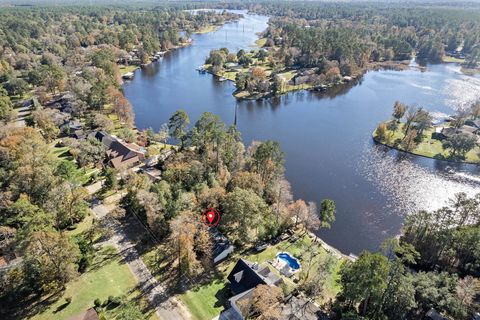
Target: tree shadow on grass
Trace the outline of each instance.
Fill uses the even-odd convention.
[[[87,270],[87,272],[89,272],[97,270],[112,262],[114,260],[120,257],[121,257],[121,252],[117,252],[115,248],[113,247],[102,247],[94,254],[96,255],[93,262],[90,265]]]
[[[71,303],[70,301],[66,301],[66,302],[58,306],[53,312],[55,314],[63,310]]]
[[[32,295],[20,301],[15,301],[15,303],[9,303],[10,307],[5,306],[5,307],[0,308],[0,319],[27,319],[31,318],[36,315],[42,313],[46,310],[53,304],[57,302],[59,298],[63,295],[64,290],[62,289],[51,294],[44,296]]]
[[[214,305],[214,307],[225,307],[227,301],[231,295],[230,289],[228,285],[227,284],[223,284],[225,285],[215,294],[215,298],[217,299]]]

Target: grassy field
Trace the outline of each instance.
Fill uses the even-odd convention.
[[[465,61],[465,59],[462,59],[449,56],[444,56],[443,58],[443,62],[450,63],[464,63]]]
[[[137,68],[138,70],[138,66],[132,65],[127,66],[123,65],[119,65],[120,72],[122,76],[127,73],[135,71]]]
[[[75,229],[66,231],[69,236],[73,236],[72,237],[80,234],[83,233],[91,228],[93,224],[93,216],[89,211],[89,213],[81,222],[76,225]]]
[[[427,129],[425,132],[423,141],[417,145],[415,149],[410,152],[410,153],[421,156],[438,159],[449,160],[450,155],[449,151],[444,150],[442,146],[442,142],[439,140],[431,138],[435,130],[434,128]],[[394,145],[395,140],[402,139],[404,138],[404,124],[401,124],[397,130],[393,133],[393,135],[390,130],[387,134],[392,134],[390,139],[385,142],[380,142],[390,147],[403,151],[405,151],[401,145]],[[480,152],[480,148],[477,146],[466,154],[466,159],[462,162],[476,163],[480,162],[479,154]],[[372,136],[376,137],[376,129]]]
[[[259,38],[259,39],[255,41],[255,44],[259,47],[261,48],[266,44],[267,38]]]
[[[219,277],[204,284],[194,289],[188,291],[180,295],[180,298],[190,311],[194,319],[200,320],[205,319],[211,319],[219,314],[224,309],[224,305],[229,296],[228,295],[229,292],[225,282],[226,274],[225,277]]]
[[[51,151],[59,160],[72,163],[77,167],[77,164],[73,157],[70,155],[68,147],[60,147],[56,146],[59,141],[58,139],[51,144]],[[75,174],[79,182],[83,185],[85,185],[91,181],[91,176],[97,173],[100,173],[100,170],[97,168],[77,168]]]
[[[92,265],[88,271],[75,280],[69,283],[60,298],[41,313],[34,316],[30,319],[37,320],[67,319],[86,310],[94,305],[93,301],[98,298],[102,301],[106,300],[110,296],[118,296],[126,294],[128,299],[133,299],[138,293],[135,288],[136,282],[127,265],[122,261],[113,247],[108,246],[101,249],[96,256]],[[115,308],[107,312],[109,316],[108,319],[114,319],[115,315]],[[70,303],[65,306],[65,300],[68,296],[72,299]],[[145,318],[156,319],[149,312]]]
[[[194,319],[211,319],[219,314],[224,308],[226,302],[229,297],[228,287],[226,285],[226,278],[239,258],[243,258],[252,262],[265,263],[270,260],[273,260],[278,252],[286,251],[298,258],[301,264],[306,247],[311,245],[313,241],[306,235],[299,238],[293,243],[286,241],[270,246],[265,250],[259,253],[248,253],[245,255],[236,255],[218,265],[217,268],[218,272],[215,278],[202,284],[195,288],[182,293],[179,297],[188,308],[192,314]],[[338,259],[331,276],[328,280],[326,289],[327,293],[318,302],[322,303],[334,297],[340,291],[340,287],[337,281],[339,278],[339,273],[343,260]],[[319,261],[328,253],[316,243],[313,245],[318,247],[320,253],[314,260]],[[290,278],[283,277],[288,289],[292,290],[296,285]],[[279,275],[277,270],[270,266],[271,270]]]
[[[219,29],[221,27],[217,25],[209,25],[207,26],[206,26],[197,31],[196,31],[193,33],[199,34],[203,34],[213,32]]]

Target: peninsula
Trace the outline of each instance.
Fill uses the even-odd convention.
[[[384,122],[380,123],[373,133],[373,138],[376,142],[398,150],[425,157],[448,161],[480,164],[480,149],[479,145],[480,139],[480,101],[475,102],[468,110],[458,112],[453,116],[446,116],[436,120],[429,112],[422,108],[418,108],[406,105],[397,101],[394,105],[392,119]]]

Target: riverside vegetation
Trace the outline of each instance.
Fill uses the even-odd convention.
[[[404,6],[395,5],[380,5],[372,7],[364,4],[351,4],[325,3],[312,5],[304,2],[297,2],[273,4],[267,1],[261,7],[247,3],[243,6],[255,12],[272,15],[267,30],[261,33],[260,49],[248,52],[242,51],[231,53],[224,49],[213,50],[207,58],[205,68],[214,74],[235,82],[236,88],[234,95],[238,98],[256,99],[303,89],[311,89],[324,90],[332,86],[347,82],[362,75],[367,70],[383,68],[405,69],[414,55],[418,60],[437,63],[458,56],[467,57],[458,61],[463,62],[463,67],[472,71],[478,67],[480,60],[480,50],[476,44],[480,36],[479,11],[456,7],[443,7],[421,8],[412,4]]]
[[[145,240],[153,234],[158,241],[151,245],[154,264],[173,272],[165,273],[176,289],[194,289],[184,292],[184,301],[194,301],[192,291],[200,290],[203,301],[212,301],[221,295],[221,289],[211,284],[222,271],[212,266],[210,233],[198,219],[198,212],[207,207],[219,207],[222,213],[221,231],[241,249],[248,250],[261,240],[268,241],[290,227],[302,235],[289,249],[301,258],[303,269],[297,284],[275,293],[275,301],[280,302],[289,294],[303,293],[322,304],[322,310],[334,319],[419,319],[432,309],[451,319],[469,319],[478,306],[479,297],[480,235],[480,196],[469,197],[460,193],[445,207],[432,212],[422,211],[407,218],[402,238],[388,241],[379,253],[362,252],[355,262],[339,262],[305,235],[307,229],[328,228],[335,220],[336,211],[334,202],[326,198],[319,206],[294,198],[284,175],[284,154],[276,141],[254,142],[246,149],[235,126],[227,127],[212,113],[205,113],[191,127],[188,115],[179,109],[159,131],[134,129],[134,111],[121,92],[119,62],[129,61],[130,52],[144,63],[157,51],[171,48],[187,40],[180,30],[191,32],[237,17],[231,14],[210,12],[195,14],[182,11],[179,7],[164,3],[159,7],[64,7],[2,8],[0,23],[0,97],[0,246],[2,258],[15,261],[0,272],[0,315],[22,319],[64,317],[93,306],[102,316],[118,319],[144,319],[151,316],[152,309],[138,293],[126,266],[111,249],[100,241],[110,234],[90,213],[91,196],[85,187],[101,179],[105,181],[97,196],[126,193],[112,218],[122,224],[135,214],[146,225]],[[178,142],[172,155],[157,164],[163,180],[152,182],[145,174],[128,170],[122,173],[105,165],[105,147],[87,134],[99,130],[117,135],[126,141],[143,145],[147,158],[160,154],[170,136]],[[332,45],[340,60],[329,54],[326,60],[324,46],[308,48],[315,40],[301,42],[301,55],[293,55],[292,65],[304,62],[309,69],[322,61],[341,70],[346,57],[358,68],[356,51],[344,53],[351,37]],[[476,23],[468,18],[472,13],[460,11],[472,27],[469,33],[448,9],[433,10],[432,19],[415,18],[416,24],[431,23],[431,37],[458,30],[467,44],[475,33]],[[295,47],[290,32],[298,33],[300,39],[334,31],[335,25],[319,19],[317,28],[285,26],[276,45],[275,27],[265,36],[289,56]],[[335,9],[316,3],[281,3],[274,9],[272,2],[258,3],[257,11],[279,10],[278,15],[316,18]],[[407,130],[413,141],[429,115],[422,109],[397,107],[413,117]],[[259,295],[260,304],[253,306],[252,317],[273,316],[277,310],[268,304],[270,295]],[[81,123],[85,136],[62,126],[71,119]],[[452,140],[446,145],[456,156],[463,153]],[[405,26],[393,33],[408,38],[410,28]],[[431,21],[444,21],[445,14],[452,27],[443,28]],[[239,55],[245,59],[260,59],[259,52]],[[268,249],[259,259],[271,259],[273,252]],[[338,4],[339,11],[349,16],[347,6]],[[190,279],[198,280],[198,287],[192,288]],[[390,50],[381,46],[380,57]],[[378,10],[391,19],[381,5]],[[319,37],[326,43],[336,39]],[[403,13],[416,16],[414,9]],[[281,243],[275,248],[284,249],[286,244]],[[22,116],[24,106],[29,114]]]
[[[397,101],[394,105],[392,119],[382,123],[377,127],[373,134],[374,140],[380,143],[399,150],[427,157],[443,160],[474,163],[476,164],[480,163],[479,135],[479,130],[480,102],[474,103],[469,109],[460,111],[452,117],[448,117],[435,123],[433,118],[428,111],[421,108],[406,105]],[[406,121],[401,122],[402,118]]]

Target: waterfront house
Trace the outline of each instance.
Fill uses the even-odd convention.
[[[273,273],[267,265],[261,265],[257,263],[253,263],[243,259],[239,259],[238,261],[227,278],[229,282],[232,293],[236,295],[255,288],[258,285],[262,284],[279,286],[283,281],[280,277]]]
[[[242,68],[241,67],[238,63],[231,62],[227,62],[226,64],[225,62],[225,68],[231,70],[231,71],[235,71]]]
[[[220,319],[227,320],[241,320],[245,318],[244,316],[245,311],[242,311],[240,307],[245,300],[249,301],[252,296],[254,288],[261,285],[279,286],[283,281],[280,277],[273,273],[267,265],[260,265],[257,263],[253,263],[243,259],[239,259],[227,278],[230,289],[233,295],[229,300],[229,308],[220,314]]]
[[[437,140],[442,140],[447,139],[456,134],[464,133],[465,134],[477,135],[480,132],[477,128],[470,126],[465,125],[457,129],[458,128],[447,127],[439,128],[438,127],[432,135],[432,138],[439,139]]]
[[[144,153],[140,149],[139,147],[132,144],[121,141],[117,139],[111,143],[110,147],[107,151],[108,163],[111,166],[116,169],[125,169],[138,164],[145,159]]]
[[[465,121],[465,125],[476,128],[476,129],[480,129],[480,119],[476,119],[474,120],[470,119]]]
[[[145,160],[145,155],[143,150],[137,145],[132,143],[128,143],[121,140],[115,137],[110,135],[103,131],[98,131],[91,134],[90,136],[95,138],[101,142],[104,146],[106,150],[106,154],[108,159],[108,164],[114,168],[119,169],[125,169],[130,167],[136,165]]]
[[[229,282],[230,289],[234,295],[229,300],[229,308],[221,313],[219,319],[222,320],[243,320],[247,315],[246,313],[250,307],[254,289],[259,285],[279,286],[283,283],[282,279],[271,271],[268,265],[260,265],[257,263],[253,263],[240,258],[227,278]],[[284,301],[278,304],[280,311],[280,315],[279,320],[310,320],[319,319],[321,311],[318,305],[301,295],[297,296],[289,295]]]

